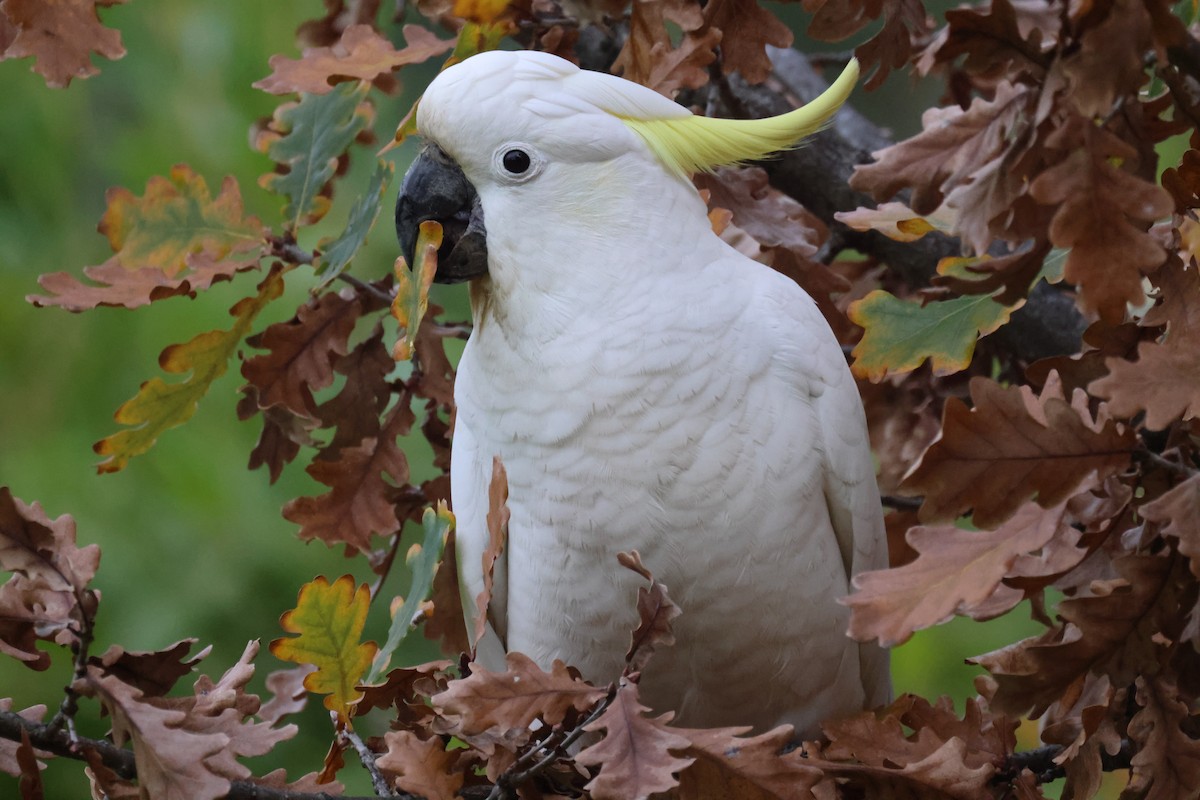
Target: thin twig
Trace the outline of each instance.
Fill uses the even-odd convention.
[[[1173,461],[1149,449],[1141,448],[1134,452],[1135,457],[1139,458],[1154,465],[1172,472],[1185,478],[1189,478],[1197,474],[1199,471],[1185,464]]]
[[[389,306],[394,300],[394,294],[383,290],[376,286],[347,273],[344,272],[337,274],[336,278],[349,284],[362,293],[369,294],[373,296]]]
[[[405,796],[394,793],[376,763],[375,755],[357,733],[352,728],[346,727],[341,734],[354,747],[359,756],[361,762],[370,776],[373,788],[380,797],[390,797]]]

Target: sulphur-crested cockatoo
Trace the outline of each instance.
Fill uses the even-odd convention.
[[[545,667],[560,658],[601,684],[619,677],[637,616],[634,599],[644,579],[617,563],[618,552],[636,550],[684,611],[674,624],[677,642],[656,652],[640,677],[640,697],[657,711],[675,711],[682,726],[793,724],[801,734],[814,734],[820,721],[887,701],[890,689],[886,651],[847,639],[848,610],[839,604],[855,572],[885,567],[886,543],[862,405],[839,344],[811,298],[791,280],[735,251],[714,233],[690,173],[755,158],[790,146],[831,118],[857,80],[853,62],[823,96],[791,114],[755,122],[701,118],[648,88],[538,52],[486,52],[447,69],[427,87],[416,121],[427,145],[406,175],[397,206],[397,230],[411,264],[418,223],[438,219],[445,231],[436,280],[470,281],[474,328],[458,367],[451,475],[461,577],[467,599],[482,591],[489,481],[495,455],[507,469],[511,517],[506,548],[495,569],[487,635],[477,654],[486,668],[504,669],[503,650],[523,652]]]

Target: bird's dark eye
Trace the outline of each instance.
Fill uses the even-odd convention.
[[[502,163],[505,170],[514,175],[519,175],[525,173],[531,165],[531,158],[525,151],[518,149],[511,149],[504,153],[502,159]]]

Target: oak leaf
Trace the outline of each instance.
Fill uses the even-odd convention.
[[[392,72],[406,65],[418,63],[447,51],[453,46],[455,40],[440,40],[426,28],[416,25],[404,25],[403,33],[407,46],[399,51],[369,25],[355,23],[344,30],[339,41],[333,46],[306,48],[301,59],[290,59],[278,54],[270,57],[271,75],[252,84],[257,88],[273,94],[300,92],[325,95],[339,82],[354,80],[370,81],[383,74]]]
[[[474,625],[468,633],[472,653],[483,637],[489,620],[489,608],[493,599],[496,564],[507,545],[508,525],[511,514],[507,504],[509,490],[506,471],[499,457],[494,455],[488,494],[488,510],[486,516],[486,525],[489,535],[487,544],[482,555],[483,589],[475,596]]]
[[[457,560],[456,531],[452,528],[447,537],[441,560],[434,577],[431,595],[433,610],[425,623],[423,632],[426,638],[439,642],[442,653],[451,657],[470,652],[471,645],[465,623],[462,594],[460,590]]]
[[[1034,504],[1026,504],[1004,524],[992,531],[966,531],[951,525],[933,527],[919,526],[908,531],[907,542],[920,554],[915,561],[895,569],[861,573],[853,579],[857,590],[842,601],[851,608],[849,635],[862,641],[878,639],[883,646],[894,646],[908,640],[915,631],[947,621],[956,614],[977,617],[983,608],[989,617],[1008,611],[1022,599],[1022,593],[1001,584],[1020,555],[1036,551],[1067,532],[1071,522],[1064,504],[1045,510]],[[1008,595],[997,608],[992,602],[998,592]]]
[[[575,672],[556,659],[548,672],[541,670],[530,658],[519,652],[511,652],[506,655],[507,671],[491,672],[475,664],[469,677],[450,682],[447,688],[430,698],[434,708],[451,721],[451,731],[456,735],[471,736],[492,731],[526,730],[535,719],[551,726],[562,722],[569,710],[583,711],[605,696],[605,691],[583,682]]]
[[[1143,342],[1138,345],[1138,360],[1133,362],[1118,358],[1105,359],[1108,373],[1093,382],[1088,389],[1097,396],[1108,399],[1108,408],[1113,415],[1129,419],[1144,410],[1146,427],[1152,430],[1164,429],[1177,419],[1192,419],[1200,415],[1200,382],[1195,377],[1200,374],[1200,329],[1167,338],[1166,343]]]
[[[1017,306],[1003,306],[987,295],[968,296],[922,304],[918,301],[902,300],[884,290],[874,290],[865,297],[850,304],[847,312],[850,320],[865,329],[863,337],[853,350],[852,372],[857,376],[877,382],[887,376],[915,370],[928,359],[934,375],[941,376],[964,370],[969,366],[978,339],[996,331],[1007,322]]]
[[[670,791],[680,783],[677,774],[694,763],[695,757],[678,755],[672,751],[687,751],[689,739],[667,726],[673,714],[669,713],[653,718],[644,715],[649,709],[638,701],[636,685],[623,679],[618,687],[610,705],[600,717],[583,728],[590,732],[605,731],[604,737],[577,754],[575,760],[578,765],[599,767],[596,774],[586,787],[597,800],[643,800],[658,792]]]
[[[704,5],[704,20],[706,24],[721,31],[721,67],[723,74],[728,75],[737,70],[749,84],[760,84],[770,76],[773,68],[767,52],[767,45],[785,49],[791,46],[794,38],[789,28],[773,14],[759,4],[758,0],[714,0]]]
[[[1167,676],[1159,674],[1152,677],[1138,676],[1136,680],[1136,699],[1141,708],[1129,722],[1128,735],[1137,745],[1137,751],[1130,761],[1131,771],[1128,792],[1132,795],[1157,800],[1194,796],[1200,784],[1200,742],[1183,731],[1182,725],[1194,726],[1196,719],[1185,700],[1181,699],[1178,688]]]
[[[262,721],[275,725],[288,715],[299,713],[307,704],[308,691],[304,686],[304,682],[309,674],[316,670],[316,666],[309,664],[303,664],[294,668],[274,671],[266,676],[266,687],[272,698],[259,709],[258,716]]]
[[[394,788],[431,800],[453,800],[464,783],[464,773],[456,768],[459,757],[455,751],[448,751],[440,738],[422,739],[409,730],[388,731],[384,736],[385,753],[377,758],[376,764]]]
[[[161,697],[166,695],[182,677],[190,673],[197,664],[208,655],[212,647],[206,647],[194,656],[189,656],[189,652],[196,639],[183,639],[161,651],[127,651],[119,645],[112,645],[102,656],[90,658],[89,663],[98,666],[106,673],[141,691],[144,697]]]
[[[392,655],[411,631],[419,608],[426,602],[431,592],[435,574],[449,532],[454,526],[454,518],[443,501],[435,508],[426,508],[421,519],[424,533],[422,542],[411,545],[405,557],[405,562],[411,576],[407,597],[394,599],[392,617],[387,639],[376,654],[370,670],[364,682],[375,683],[387,668]]]
[[[700,7],[686,0],[635,0],[630,17],[628,37],[612,68],[613,72],[671,97],[680,89],[695,89],[708,82],[707,68],[716,58],[715,49],[722,39],[721,31],[706,25]],[[667,25],[668,20],[684,32],[676,48],[673,44]]]
[[[301,587],[296,608],[284,613],[280,620],[281,627],[287,632],[299,634],[294,638],[282,638],[271,642],[270,651],[278,658],[300,664],[311,664],[318,667],[304,678],[304,685],[310,692],[327,695],[324,701],[326,708],[336,713],[340,724],[348,724],[354,705],[362,698],[362,691],[356,687],[369,668],[377,650],[375,642],[360,642],[370,602],[370,593],[366,583],[355,589],[353,578],[346,574],[331,584],[322,576]]]
[[[317,417],[317,408],[313,393],[334,383],[334,363],[349,352],[348,340],[363,309],[352,293],[326,292],[301,305],[292,319],[274,324],[245,340],[248,345],[269,352],[244,359],[241,369],[242,376],[254,387],[257,404],[263,409],[278,405],[295,415],[313,418]]]
[[[1091,124],[1082,126],[1082,145],[1038,176],[1029,187],[1030,194],[1038,203],[1057,206],[1048,233],[1055,246],[1071,249],[1064,268],[1064,278],[1078,286],[1080,307],[1114,325],[1124,320],[1127,304],[1139,305],[1144,301],[1143,276],[1162,266],[1168,254],[1146,230],[1150,223],[1171,213],[1175,205],[1166,191],[1113,163],[1128,163],[1138,155],[1133,146]]]
[[[1064,624],[1037,637],[1033,637],[969,660],[989,670],[998,684],[990,705],[1002,713],[1020,714],[1032,709],[1032,716],[1039,716],[1071,686],[1090,672],[1109,676],[1116,686],[1130,682],[1141,671],[1156,662],[1154,638],[1179,610],[1172,558],[1131,554],[1112,562],[1120,578],[1093,581],[1080,595],[1059,603],[1058,612]]]
[[[263,176],[259,182],[266,190],[285,196],[288,200],[284,212],[291,230],[318,222],[331,206],[329,185],[337,170],[339,159],[372,118],[373,113],[365,101],[368,85],[364,83],[342,85],[325,95],[302,94],[299,103],[286,103],[277,108],[267,128],[256,139],[255,146],[279,164],[277,171]]]
[[[368,336],[349,353],[338,358],[334,365],[335,372],[345,377],[345,381],[337,394],[318,406],[317,413],[322,428],[335,428],[335,433],[325,448],[333,453],[345,447],[356,445],[365,439],[377,437],[381,429],[380,418],[392,397],[392,390],[386,378],[396,365],[383,341],[383,327],[377,324]]]
[[[901,484],[902,492],[925,495],[920,514],[923,522],[949,521],[972,510],[977,527],[994,529],[1032,497],[1045,509],[1062,502],[1087,481],[1102,479],[1128,465],[1135,442],[1134,433],[1107,419],[1093,420],[1081,391],[1069,405],[1056,382],[1047,385],[1039,398],[1026,386],[1006,388],[978,376],[970,381],[973,410],[953,396],[945,402],[942,432]]]
[[[793,740],[793,730],[786,725],[753,737],[741,738],[748,728],[676,729],[690,744],[683,754],[695,760],[679,774],[679,796],[691,800],[724,800],[729,797],[743,800],[816,800],[811,791],[824,777],[820,769],[806,764],[799,751],[784,752]]]
[[[989,101],[978,97],[965,112],[957,107],[928,109],[922,116],[923,131],[911,138],[874,153],[875,163],[856,167],[850,181],[851,188],[869,193],[879,200],[889,199],[904,188],[912,188],[911,208],[920,215],[932,213],[941,205],[946,193],[970,180],[972,175],[1012,147],[1018,132],[1028,124],[1027,118],[1035,94],[1023,87],[1002,82],[997,85],[994,98]]]
[[[227,371],[228,362],[261,310],[283,292],[281,270],[276,266],[259,285],[257,294],[240,300],[229,311],[236,318],[233,327],[227,330],[215,330],[197,336],[185,343],[167,346],[159,356],[160,367],[167,373],[188,375],[183,381],[169,384],[157,377],[143,383],[136,395],[121,406],[114,415],[117,422],[128,427],[101,440],[94,445],[95,452],[107,458],[96,467],[101,474],[122,470],[133,457],[147,452],[165,431],[188,421],[213,382]]]
[[[641,671],[654,652],[661,646],[670,646],[676,642],[671,622],[682,613],[681,609],[668,595],[667,587],[654,579],[653,575],[642,563],[639,553],[635,551],[618,553],[618,562],[623,566],[636,572],[648,581],[649,586],[638,586],[637,605],[639,623],[631,636],[631,642],[625,657],[627,671],[636,672]]]
[[[398,361],[411,360],[414,354],[414,345],[423,319],[428,307],[428,295],[436,272],[438,251],[443,240],[443,228],[437,221],[427,220],[420,223],[417,240],[414,250],[415,256],[419,263],[410,269],[402,257],[397,258],[394,267],[397,284],[397,291],[391,307],[391,313],[400,326],[403,335],[397,341],[393,349],[393,357]]]
[[[0,487],[0,568],[14,574],[0,588],[0,651],[39,671],[50,667],[50,655],[36,647],[37,640],[52,640],[64,645],[74,640],[80,617],[95,614],[96,597],[87,588],[99,565],[100,549],[95,543],[83,548],[76,547],[76,528],[74,520],[67,514],[51,520],[38,503],[26,504],[14,496],[7,487]]]
[[[879,204],[875,209],[861,207],[853,211],[835,213],[834,218],[854,230],[863,232],[874,230],[896,241],[905,242],[915,241],[934,231],[940,231],[947,234],[954,229],[957,215],[953,210],[942,206],[927,215],[919,215],[902,202],[888,202]]]
[[[1141,506],[1138,511],[1146,520],[1160,524],[1161,534],[1178,539],[1178,551],[1188,558],[1192,574],[1200,579],[1200,475],[1194,475],[1154,500]]]
[[[33,69],[43,76],[48,86],[60,89],[68,86],[72,78],[86,78],[98,73],[89,56],[94,52],[111,60],[121,59],[126,54],[119,31],[101,25],[96,8],[121,3],[125,0],[63,0],[51,3],[40,0],[3,0],[0,16],[16,33],[6,48],[0,50],[0,60],[33,56],[36,60]]]
[[[365,439],[356,446],[344,447],[332,453],[323,453],[305,469],[317,481],[331,488],[330,492],[314,497],[299,497],[288,502],[283,509],[283,517],[302,526],[299,535],[303,540],[319,539],[330,545],[345,544],[365,553],[371,549],[371,535],[389,536],[399,530],[401,524],[395,502],[398,489],[407,483],[409,476],[408,461],[396,440],[411,429],[412,413],[407,404],[401,403],[393,409],[379,436]]]
[[[316,273],[321,279],[314,291],[324,288],[344,272],[363,245],[378,216],[388,186],[394,171],[394,164],[380,160],[367,185],[349,211],[346,225],[341,234],[332,239],[324,239],[319,242],[319,253],[317,258]]]

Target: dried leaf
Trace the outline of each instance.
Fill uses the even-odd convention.
[[[209,653],[211,647],[204,648],[201,652],[189,658],[188,654],[196,639],[184,639],[161,651],[127,651],[118,645],[112,645],[102,656],[90,658],[89,663],[96,666],[142,692],[144,697],[163,697]]]
[[[969,660],[991,671],[998,684],[991,706],[1004,713],[1020,714],[1032,709],[1032,717],[1038,716],[1080,678],[1090,672],[1109,676],[1117,686],[1130,682],[1138,672],[1156,663],[1154,637],[1170,616],[1178,613],[1176,593],[1172,588],[1172,559],[1153,556],[1124,556],[1112,563],[1121,578],[1094,581],[1080,596],[1063,601],[1057,610],[1065,623],[1057,629]]]
[[[704,20],[706,24],[721,31],[721,66],[723,74],[728,75],[737,70],[750,85],[764,82],[772,74],[772,65],[767,52],[768,45],[780,48],[790,48],[794,38],[789,28],[772,13],[759,5],[758,0],[714,0],[704,5]]]
[[[257,88],[273,94],[300,92],[327,95],[338,82],[353,80],[371,81],[383,74],[393,72],[408,64],[419,63],[449,50],[455,40],[440,40],[426,28],[416,25],[404,25],[403,33],[407,46],[399,51],[369,25],[355,24],[345,28],[338,43],[330,47],[305,48],[301,59],[295,60],[276,54],[269,59],[272,75],[252,84]]]
[[[492,731],[526,730],[536,718],[549,726],[562,722],[570,708],[582,712],[605,696],[605,691],[583,682],[574,671],[567,668],[561,661],[555,660],[549,672],[544,672],[528,657],[518,652],[506,654],[507,672],[491,672],[473,663],[470,677],[449,682],[447,689],[434,695],[431,700],[436,710],[451,721],[454,735],[470,736]]]
[[[292,414],[313,419],[317,418],[317,408],[313,393],[334,383],[334,363],[349,352],[348,340],[363,310],[361,303],[353,295],[329,292],[312,298],[300,307],[292,319],[274,324],[246,340],[249,345],[269,352],[244,359],[241,370],[242,375],[255,389],[255,396],[260,409],[281,406]]]
[[[680,783],[677,774],[692,764],[696,758],[677,755],[670,751],[684,751],[691,745],[687,738],[667,726],[672,715],[668,713],[655,718],[646,717],[645,712],[650,710],[638,701],[635,684],[622,680],[610,705],[600,717],[584,727],[589,732],[605,731],[603,738],[580,752],[575,758],[576,764],[599,767],[594,777],[586,786],[596,800],[644,800],[657,792],[669,791]]]
[[[1139,676],[1136,680],[1136,699],[1141,708],[1129,722],[1129,736],[1137,744],[1137,751],[1131,760],[1131,772],[1128,793],[1149,800],[1165,800],[1193,796],[1200,785],[1200,743],[1182,730],[1181,725],[1194,725],[1195,719],[1185,701],[1181,701],[1178,689],[1165,675],[1151,677]]]
[[[1200,415],[1200,382],[1195,377],[1200,374],[1200,329],[1167,338],[1167,343],[1143,342],[1138,345],[1138,361],[1132,362],[1119,358],[1104,359],[1109,372],[1090,385],[1089,390],[1098,397],[1107,398],[1109,411],[1116,417],[1131,418],[1140,412],[1145,411],[1145,426],[1152,430],[1164,429],[1177,419],[1192,419]]]
[[[330,492],[314,497],[295,498],[284,506],[283,517],[301,526],[300,537],[305,540],[320,539],[329,545],[346,544],[365,553],[370,551],[372,535],[390,536],[401,528],[395,503],[397,488],[408,483],[409,471],[407,460],[396,439],[411,429],[412,413],[406,403],[395,406],[379,437],[364,439],[360,445],[341,449],[313,461],[306,470],[314,479],[331,488]]]
[[[706,25],[699,6],[686,0],[635,0],[630,19],[629,35],[612,68],[614,73],[651,88],[669,97],[682,88],[696,89],[708,82],[707,66],[717,58],[714,49],[722,40],[721,31]],[[684,32],[676,48],[673,44],[667,25],[668,20]]]
[[[1188,558],[1193,575],[1200,577],[1200,475],[1194,475],[1154,500],[1141,506],[1138,512],[1148,521],[1158,523],[1162,534],[1178,539],[1178,551]]]
[[[45,764],[39,763],[27,731],[22,727],[21,732],[21,741],[16,750],[16,760],[20,770],[19,790],[21,794],[22,800],[44,800],[44,787],[41,777],[40,770],[45,768]]]
[[[465,618],[460,590],[455,537],[456,533],[453,527],[448,533],[441,561],[434,577],[431,595],[433,609],[425,622],[424,631],[426,638],[439,642],[442,654],[453,657],[470,652],[471,645],[465,625]]]
[[[121,59],[125,54],[120,33],[101,24],[96,10],[97,6],[114,4],[125,0],[60,0],[50,3],[39,0],[5,0],[0,14],[15,31],[15,36],[5,49],[0,50],[0,60],[34,56],[34,70],[43,76],[48,86],[59,89],[68,86],[72,78],[86,78],[99,73],[89,57],[93,52],[111,60]]]
[[[294,638],[282,638],[271,642],[270,651],[278,658],[300,664],[313,664],[318,668],[305,678],[304,685],[310,692],[328,695],[324,702],[326,708],[337,713],[340,724],[348,724],[352,707],[362,698],[362,691],[356,687],[369,668],[377,650],[375,642],[360,642],[370,600],[370,592],[365,583],[355,591],[353,578],[347,574],[331,584],[322,576],[301,587],[296,608],[285,613],[279,622],[286,632],[300,634]]]
[[[969,410],[958,398],[949,398],[945,405],[941,436],[929,448],[901,485],[904,492],[925,495],[920,514],[923,522],[950,521],[973,509],[975,524],[982,528],[996,528],[1032,496],[1044,509],[1061,503],[1088,480],[1098,480],[1127,466],[1135,443],[1135,434],[1111,421],[1093,421],[1088,410],[1066,402],[1057,384],[1047,385],[1039,399],[1026,386],[1006,388],[979,377],[971,379],[970,388],[975,407]]]
[[[623,566],[636,572],[649,582],[649,586],[639,586],[637,600],[639,623],[631,637],[631,643],[625,657],[626,669],[634,672],[641,671],[654,652],[661,646],[671,646],[676,642],[671,622],[683,612],[668,595],[666,586],[656,580],[642,562],[637,550],[618,553],[618,562]]]
[[[457,769],[458,754],[447,750],[441,739],[435,737],[424,741],[409,730],[388,731],[384,736],[386,752],[376,760],[376,765],[383,773],[393,788],[432,800],[453,800],[464,781],[464,773]]]
[[[391,657],[412,629],[412,622],[419,608],[428,598],[431,592],[435,571],[440,560],[448,532],[453,528],[454,519],[444,502],[437,507],[425,509],[422,519],[424,534],[422,543],[411,545],[404,559],[412,577],[407,596],[393,614],[387,640],[376,654],[369,673],[363,683],[376,683],[389,665]]]
[[[507,506],[508,492],[507,473],[499,457],[494,455],[492,474],[489,484],[488,496],[489,502],[486,523],[489,535],[488,543],[482,555],[482,565],[484,586],[475,599],[475,624],[469,635],[472,653],[485,633],[494,584],[494,571],[496,562],[506,547],[510,512]]]
[[[875,230],[896,241],[905,242],[915,241],[934,231],[949,233],[956,226],[957,214],[943,206],[924,216],[918,214],[901,202],[886,202],[873,209],[861,207],[853,211],[834,213],[836,219],[856,231],[866,231]]]
[[[677,733],[689,739],[689,746],[683,753],[694,761],[679,774],[679,797],[691,800],[725,800],[732,797],[741,800],[810,800],[812,788],[824,778],[821,770],[806,764],[799,751],[784,752],[793,739],[792,728],[785,726],[751,738],[740,738],[747,728],[677,729]]]
[[[900,299],[884,290],[875,290],[862,299],[851,303],[848,310],[849,319],[866,330],[863,337],[853,350],[852,372],[857,376],[878,382],[889,374],[898,374],[915,370],[928,358],[934,375],[947,375],[966,369],[969,365],[978,339],[995,331],[1005,324],[1017,306],[1003,306],[987,295],[968,296],[924,304]]]
[[[304,685],[306,678],[318,668],[311,664],[303,664],[294,668],[274,671],[266,676],[266,686],[272,697],[258,712],[258,717],[265,722],[275,725],[289,715],[299,713],[307,704],[307,690]]]
[[[345,381],[339,393],[317,407],[317,414],[323,428],[337,428],[326,449],[330,452],[336,452],[348,446],[358,445],[365,439],[378,437],[381,431],[380,417],[392,397],[392,391],[387,378],[396,365],[383,342],[383,327],[377,324],[370,334],[348,354],[339,358],[334,365],[335,372],[345,376]]]
[[[184,424],[195,412],[198,403],[215,380],[227,371],[228,361],[262,309],[283,292],[282,273],[277,266],[259,285],[257,295],[242,299],[229,310],[236,321],[231,329],[211,331],[197,336],[185,343],[167,346],[160,355],[159,364],[166,373],[189,375],[182,382],[169,384],[156,376],[142,385],[137,394],[118,409],[115,416],[117,422],[128,427],[97,442],[93,449],[107,458],[96,467],[100,473],[110,473],[122,470],[133,457],[147,452],[166,430]]]
[[[366,126],[371,117],[370,106],[363,105],[369,85],[351,83],[323,95],[303,94],[299,103],[287,103],[276,109],[267,134],[260,137],[257,146],[286,171],[265,175],[259,180],[264,189],[287,197],[285,212],[290,230],[318,222],[330,207],[327,185],[335,175],[338,159]]]
[[[95,543],[81,549],[76,546],[75,520],[67,514],[51,521],[38,503],[26,504],[13,496],[7,487],[0,487],[0,569],[14,573],[0,589],[0,651],[39,671],[50,667],[50,655],[36,647],[36,640],[50,640],[65,644],[74,641],[80,615],[94,615],[96,598],[87,588],[99,565],[100,551]]]
[[[862,573],[853,578],[858,590],[842,601],[851,608],[849,634],[862,642],[877,638],[882,646],[893,646],[907,641],[915,631],[947,621],[956,614],[974,616],[978,608],[988,603],[1019,556],[1046,546],[1053,538],[1065,535],[1071,521],[1066,515],[1065,503],[1048,510],[1027,503],[1006,523],[994,531],[965,531],[954,526],[916,527],[908,531],[907,542],[920,554],[916,561],[899,568]],[[1006,612],[1022,598],[1020,591],[1011,596]]]
[[[1137,151],[1124,141],[1091,125],[1084,125],[1083,145],[1039,175],[1030,187],[1030,195],[1041,204],[1058,205],[1048,233],[1055,246],[1071,249],[1064,268],[1064,278],[1078,286],[1080,307],[1111,324],[1119,324],[1125,317],[1127,304],[1139,305],[1145,300],[1142,277],[1160,267],[1167,257],[1164,248],[1145,230],[1150,223],[1171,213],[1174,205],[1168,192],[1113,164],[1134,160]]]

